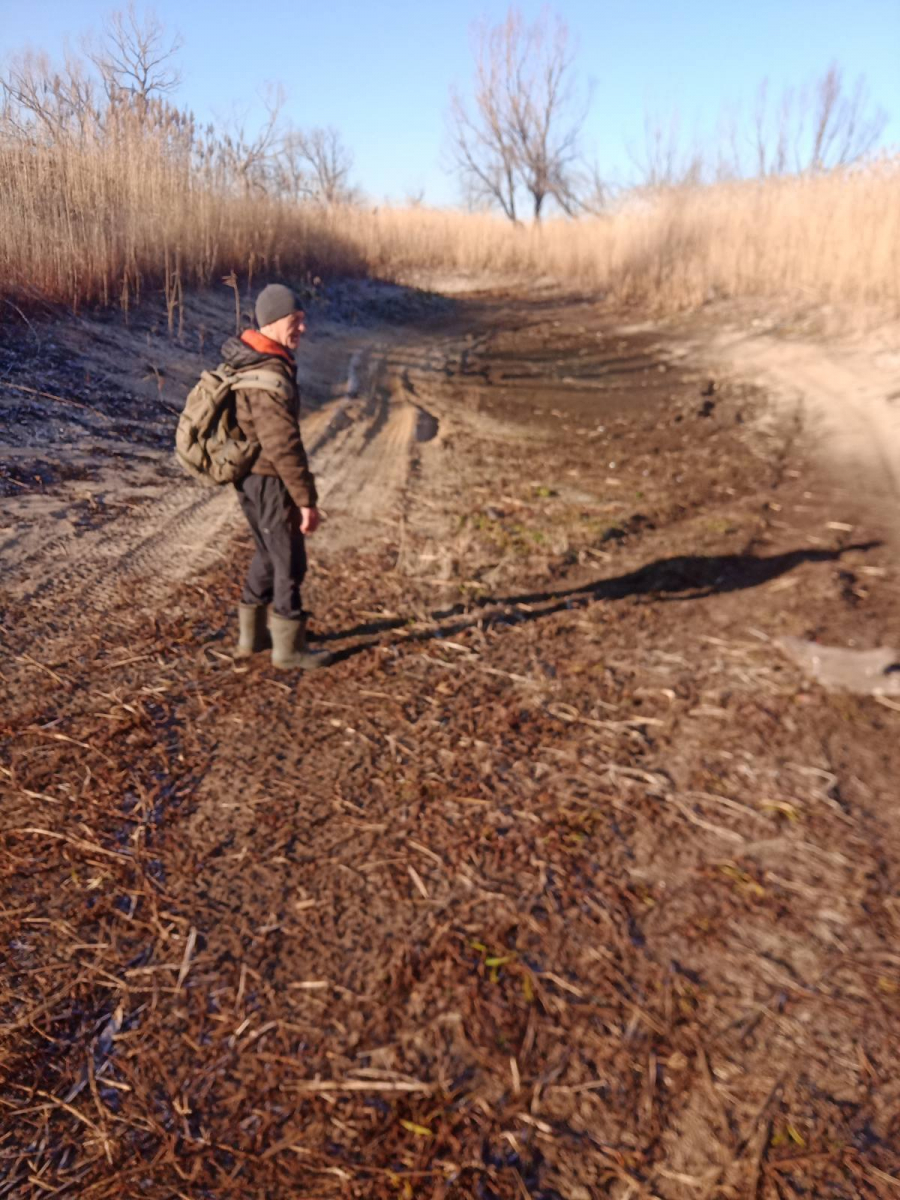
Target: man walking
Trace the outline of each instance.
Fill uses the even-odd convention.
[[[222,349],[223,361],[235,371],[265,369],[278,375],[288,386],[270,390],[235,390],[237,421],[246,438],[259,442],[260,450],[249,475],[236,485],[242,510],[248,520],[256,545],[239,606],[239,655],[245,656],[272,646],[272,664],[283,669],[310,669],[328,664],[331,655],[310,650],[307,644],[307,616],[301,605],[301,589],[307,566],[305,539],[319,524],[316,489],[299,430],[300,400],[294,353],[305,330],[305,317],[291,289],[281,284],[269,284],[257,297],[255,308],[258,330],[247,329],[238,337],[228,338]]]

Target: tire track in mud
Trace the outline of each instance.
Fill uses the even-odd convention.
[[[221,540],[238,525],[238,508],[231,488],[201,491],[189,482],[175,485],[166,497],[142,509],[138,520],[130,509],[83,535],[66,534],[52,540],[20,562],[5,578],[5,588],[17,601],[51,608],[59,616],[73,616],[80,608],[92,622],[108,596],[138,578],[144,585],[143,596],[158,601],[177,583],[208,567],[220,553]],[[61,561],[63,566],[47,566]]]
[[[5,544],[4,595],[14,603],[34,605],[54,615],[47,627],[48,644],[84,625],[96,626],[97,618],[129,585],[140,584],[141,606],[158,606],[178,584],[212,565],[242,525],[238,506],[232,488],[201,489],[194,481],[169,478],[163,496],[128,507],[86,530],[53,525],[67,509],[66,496],[58,497],[58,512],[46,515],[47,533],[33,548],[23,546],[15,555],[15,537]],[[303,417],[302,432],[319,483],[321,498],[334,520],[328,532],[328,547],[337,549],[361,540],[368,524],[396,516],[409,478],[416,445],[439,437],[440,420],[409,397],[416,392],[408,373],[420,364],[395,345],[389,349],[410,361],[403,371],[389,359],[388,347],[375,345],[331,358],[326,368],[338,397]],[[430,345],[427,370],[436,370]],[[109,502],[116,504],[116,489],[110,489]]]
[[[440,434],[440,418],[410,398],[417,393],[409,375],[409,365],[400,370],[384,352],[367,351],[354,355],[349,366],[346,396],[306,417],[301,427],[319,485],[320,502],[335,522],[329,530],[329,542],[343,544],[359,539],[365,522],[391,520],[403,500],[417,444],[435,440]]]

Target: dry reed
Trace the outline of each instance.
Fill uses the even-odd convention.
[[[900,176],[897,159],[858,170],[816,176],[748,181],[628,197],[611,213],[574,220],[550,220],[537,227],[515,226],[497,216],[415,208],[305,205],[235,189],[221,173],[204,167],[168,133],[126,126],[107,136],[42,145],[9,138],[0,144],[0,294],[20,304],[41,300],[72,306],[119,303],[126,308],[150,287],[163,289],[170,314],[182,286],[204,286],[233,270],[241,277],[277,273],[371,274],[399,281],[441,271],[495,277],[543,278],[603,293],[616,302],[641,305],[655,311],[677,311],[717,297],[757,297],[797,304],[875,309],[889,317],[900,313]]]
[[[900,172],[895,161],[856,171],[812,177],[774,178],[667,191],[651,197],[629,197],[615,212],[602,216],[547,221],[541,226],[514,226],[501,218],[451,212],[390,210],[338,213],[332,219],[353,241],[366,246],[371,267],[380,273],[406,273],[421,269],[541,277],[603,292],[617,302],[641,304],[657,311],[675,311],[720,298],[743,297],[769,298],[794,304],[876,309],[890,316],[900,314]]]

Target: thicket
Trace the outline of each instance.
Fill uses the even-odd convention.
[[[17,303],[40,299],[66,303],[76,310],[84,304],[117,302],[127,309],[150,288],[162,289],[171,316],[185,287],[209,285],[223,276],[249,278],[265,272],[365,272],[367,262],[322,214],[325,209],[355,198],[348,181],[353,159],[334,128],[296,129],[282,123],[284,95],[274,88],[265,96],[267,119],[251,135],[240,125],[220,129],[200,123],[171,99],[181,79],[175,60],[179,46],[153,14],[139,15],[133,4],[112,17],[101,40],[87,43],[82,54],[70,52],[58,67],[41,54],[27,53],[11,60],[0,77],[0,292]]]

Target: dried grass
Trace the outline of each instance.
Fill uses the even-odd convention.
[[[162,287],[174,330],[184,286],[207,285],[232,271],[244,279],[267,273],[369,274],[400,280],[459,273],[487,280],[545,278],[561,284],[601,291],[617,302],[673,312],[719,297],[772,298],[799,306],[837,305],[849,310],[872,309],[891,317],[900,312],[900,176],[896,159],[854,171],[674,189],[651,196],[630,196],[608,215],[547,221],[541,226],[513,225],[501,217],[417,208],[301,205],[261,194],[240,194],[219,171],[198,165],[171,129],[148,131],[126,125],[115,134],[42,145],[7,137],[0,145],[0,293],[12,304],[42,299],[72,306],[118,303],[127,309],[150,287]]]
[[[548,277],[556,281],[604,291],[617,301],[671,312],[722,297],[771,297],[805,306],[827,304],[853,308],[877,307],[893,315],[900,311],[900,178],[895,161],[864,170],[811,177],[772,179],[675,190],[650,198],[633,198],[609,216],[547,221],[542,226],[516,227],[496,217],[455,212],[386,210],[344,213],[340,227],[354,239],[364,231],[371,269],[388,274],[421,270]]]

